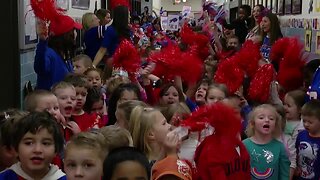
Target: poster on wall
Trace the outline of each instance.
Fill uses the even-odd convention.
[[[177,31],[178,31],[179,27],[179,15],[168,15],[168,30]]]
[[[68,10],[69,8],[69,0],[56,0],[57,6],[64,10]]]
[[[285,0],[284,9],[284,13],[287,14],[291,14],[291,8],[292,10],[291,4],[291,0]]]
[[[160,18],[160,23],[161,27],[163,30],[167,30],[168,28],[167,29],[168,25],[168,17],[162,16]]]
[[[272,13],[276,14],[277,12],[278,4],[278,0],[272,0]]]
[[[310,52],[311,50],[312,32],[311,30],[306,30],[305,33],[305,51]]]
[[[301,14],[302,8],[302,0],[292,0],[292,14]]]
[[[72,0],[72,8],[79,9],[88,10],[90,7],[90,0]]]
[[[277,14],[281,15],[284,14],[284,0],[278,0],[278,3]]]
[[[315,45],[316,49],[316,54],[320,54],[320,32],[319,30],[316,34],[316,47]]]

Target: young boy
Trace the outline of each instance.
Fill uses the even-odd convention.
[[[88,113],[83,110],[84,104],[85,104],[89,86],[84,75],[80,75],[72,74],[66,77],[64,81],[65,81],[71,84],[75,87],[76,95],[76,104],[73,111],[72,115],[72,119],[77,123],[81,131],[87,131],[93,128],[99,128],[98,125],[100,121],[100,117],[95,113],[91,113],[91,114]]]
[[[51,92],[46,90],[36,90],[34,91],[26,97],[24,102],[25,110],[31,112],[41,112],[46,111],[56,118],[57,122],[60,123],[65,126],[65,120],[60,111],[57,97]]]
[[[0,172],[4,170],[12,165],[18,161],[16,152],[15,151],[13,147],[11,146],[11,142],[9,137],[13,137],[12,132],[13,129],[16,124],[20,119],[28,114],[27,112],[21,111],[14,109],[10,109],[8,110],[0,113],[0,164]]]
[[[43,179],[60,179],[58,180],[66,179],[65,175],[57,166],[49,164],[58,152],[59,153],[63,147],[63,139],[59,129],[58,125],[55,121],[53,116],[46,112],[34,112],[24,117],[18,121],[13,130],[12,141],[12,145],[15,149],[18,155],[19,162],[14,164],[8,169],[0,173],[0,179],[16,180]]]
[[[52,86],[52,91],[56,96],[57,97],[60,110],[61,114],[65,118],[66,122],[66,127],[64,130],[64,137],[66,141],[68,141],[72,135],[81,132],[80,128],[74,120],[73,122],[71,117],[76,103],[76,92],[74,87],[72,84],[62,81]]]
[[[92,67],[92,61],[90,57],[86,55],[82,54],[75,56],[73,60],[74,72],[76,74],[82,74],[90,67]]]
[[[298,161],[297,168],[298,179],[311,179],[318,180],[320,177],[320,100],[311,100],[303,106],[301,111],[303,123],[305,130],[301,131],[298,135],[296,142],[296,147],[297,157]]]
[[[91,180],[97,180],[101,179],[103,171],[103,161],[106,155],[106,147],[103,135],[99,133],[87,132],[82,132],[72,137],[72,138],[67,144],[65,152],[64,167],[65,171],[67,175],[67,179],[77,179],[79,178]]]

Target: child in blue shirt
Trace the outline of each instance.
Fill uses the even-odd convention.
[[[311,100],[302,107],[302,114],[303,124],[306,130],[301,131],[298,135],[296,142],[296,147],[297,157],[298,161],[297,168],[298,179],[303,180],[309,179],[316,180],[320,178],[320,147],[320,100]]]

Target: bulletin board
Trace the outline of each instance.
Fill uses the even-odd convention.
[[[19,0],[18,3],[18,7],[19,15],[18,19],[19,23],[19,47],[21,50],[30,49],[35,47],[38,41],[38,38],[36,32],[36,18],[33,12],[30,4],[30,0]]]

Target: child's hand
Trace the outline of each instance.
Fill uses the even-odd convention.
[[[67,125],[66,121],[64,117],[61,113],[58,113],[54,115],[55,119],[56,119],[58,124],[60,124],[65,127],[66,125],[67,127]]]
[[[37,20],[36,29],[38,35],[41,40],[46,40],[48,37],[48,27],[46,22],[42,20]]]
[[[73,133],[73,134],[77,134],[81,132],[81,130],[76,122],[72,121],[68,121],[70,122],[67,122],[67,126],[66,127],[70,129]]]
[[[165,141],[163,145],[165,150],[168,156],[169,155],[176,155],[177,152],[177,148],[179,144],[179,138],[178,134],[172,131],[168,133],[166,137]]]

